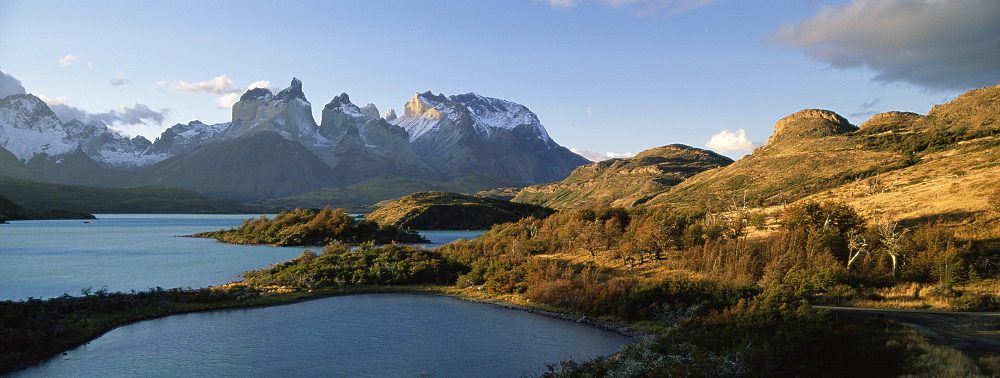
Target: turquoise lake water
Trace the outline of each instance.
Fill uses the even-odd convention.
[[[387,377],[408,376],[501,377],[544,372],[547,364],[567,359],[587,359],[616,352],[631,342],[627,337],[582,324],[509,309],[436,296],[381,294],[335,297],[282,306],[177,315],[123,326],[52,360],[16,374],[20,376],[104,377],[111,376],[163,377],[212,376],[254,377],[286,376]],[[0,226],[0,300],[51,297],[64,294],[79,295],[81,289],[118,291],[143,290],[154,287],[204,287],[234,281],[244,271],[263,268],[298,256],[305,249],[221,244],[209,239],[182,238],[176,236],[237,226],[244,220],[257,215],[98,215],[98,220],[20,221]],[[436,245],[464,237],[475,238],[481,231],[435,231],[421,233]]]
[[[223,244],[210,239],[185,238],[177,236],[238,226],[243,220],[260,215],[174,215],[98,214],[98,219],[87,222],[80,220],[15,221],[0,226],[0,300],[18,300],[30,297],[47,298],[64,294],[79,295],[83,289],[118,291],[145,290],[150,288],[205,287],[236,281],[244,271],[260,269],[299,256],[306,248],[317,251],[322,248],[251,246]],[[432,241],[431,246],[446,243],[461,237],[474,238],[482,231],[423,231],[423,235]]]

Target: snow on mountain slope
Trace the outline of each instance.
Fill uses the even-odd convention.
[[[0,144],[22,161],[28,161],[37,155],[46,156],[58,163],[63,157],[79,149],[96,162],[104,167],[125,169],[151,165],[170,156],[159,154],[146,154],[152,144],[147,138],[139,136],[131,138],[122,135],[100,122],[84,123],[75,119],[65,123],[60,121],[47,105],[34,95],[13,95],[0,100]]]
[[[182,154],[190,151],[202,144],[211,140],[224,131],[230,124],[229,122],[207,125],[197,120],[186,124],[177,124],[167,129],[153,142],[151,147],[147,154],[154,155],[163,155],[172,156]]]
[[[26,95],[12,95],[0,100],[0,145],[15,155],[18,159],[25,161],[38,154],[59,155],[73,151],[77,145],[69,136],[56,115],[39,99],[31,94]]]
[[[475,130],[488,140],[496,130],[513,130],[519,127],[524,128],[552,147],[557,146],[547,133],[535,114],[523,105],[504,100],[482,96],[472,93],[451,96],[435,95],[429,92],[418,93],[406,104],[404,116],[391,121],[407,130],[411,141],[417,140],[429,132],[440,129],[442,122],[467,122],[473,126]]]

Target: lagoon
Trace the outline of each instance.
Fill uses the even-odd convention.
[[[628,337],[586,325],[521,311],[438,296],[405,294],[367,294],[327,298],[282,306],[175,315],[120,327],[89,343],[15,375],[28,377],[89,376],[228,376],[251,377],[261,376],[410,377],[509,377],[545,372],[547,364],[572,358],[579,361],[614,353],[632,342]]]

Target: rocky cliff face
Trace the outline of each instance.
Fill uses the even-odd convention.
[[[416,94],[406,105],[403,116],[391,122],[402,127],[409,133],[414,151],[430,165],[435,168],[446,178],[455,178],[471,172],[508,177],[531,183],[542,183],[556,181],[566,177],[573,169],[589,161],[558,145],[551,139],[534,114],[524,106],[507,101],[480,96],[472,93],[447,97],[426,92]]]
[[[318,126],[312,116],[311,104],[306,98],[302,90],[302,82],[294,77],[289,86],[273,96],[268,89],[258,88],[249,91],[242,96],[240,101],[233,105],[232,120],[230,126],[221,133],[221,137],[225,139],[235,139],[264,131],[268,131],[276,133],[287,140],[299,142],[305,146],[317,148],[331,144],[318,133]]]
[[[360,108],[351,102],[349,96],[345,93],[336,97],[324,107],[320,129],[321,134],[333,142],[333,149],[316,152],[329,164],[333,167],[342,181],[349,185],[369,178],[387,175],[399,175],[431,180],[437,179],[439,175],[418,156],[414,152],[409,142],[409,136],[403,128],[389,123],[380,117],[376,108],[369,106]]]

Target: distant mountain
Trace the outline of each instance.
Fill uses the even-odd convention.
[[[150,154],[162,156],[172,156],[181,155],[189,152],[201,145],[213,139],[223,131],[229,127],[230,123],[228,122],[211,125],[207,125],[199,121],[193,121],[186,124],[177,124],[165,130],[152,144],[149,150]]]
[[[589,161],[559,145],[551,139],[535,114],[523,105],[471,93],[451,96],[434,95],[430,91],[416,94],[406,105],[403,116],[390,122],[403,127],[409,134],[413,150],[447,179],[461,177],[471,173],[508,177],[534,184],[551,182],[563,179],[575,168]]]
[[[4,176],[35,180],[41,180],[42,178],[35,169],[32,168],[17,158],[14,154],[2,147],[0,147],[0,176]]]
[[[132,169],[149,165],[169,156],[148,153],[152,143],[148,140],[140,136],[128,138],[112,130],[102,123],[98,122],[85,124],[77,120],[62,123],[45,103],[31,94],[8,96],[0,100],[0,145],[28,164],[35,166],[51,163],[59,164],[77,152],[81,152],[101,167],[113,169]]]
[[[676,144],[656,148],[644,151],[631,158],[606,160],[582,166],[573,171],[567,179],[557,182],[526,187],[519,192],[513,201],[540,205],[558,209],[569,209],[610,205],[618,207],[631,207],[642,204],[696,174],[731,164],[731,159],[713,152],[683,145]]]
[[[292,196],[326,188],[341,187],[384,176],[400,176],[428,182],[446,181],[472,175],[505,177],[512,182],[539,183],[560,180],[586,160],[553,142],[534,114],[522,105],[472,94],[451,96],[419,94],[407,104],[405,116],[397,117],[391,108],[383,119],[373,103],[360,107],[352,103],[346,93],[335,97],[323,108],[321,123],[314,121],[311,104],[302,90],[302,82],[293,78],[289,86],[275,94],[265,87],[248,90],[233,107],[231,121],[210,125],[197,121],[171,126],[152,142],[142,137],[129,138],[101,123],[61,122],[43,101],[32,95],[13,95],[0,100],[0,145],[14,157],[0,153],[0,160],[12,161],[0,168],[2,174],[54,182],[109,187],[144,185],[181,186],[211,197],[251,201]]]
[[[290,141],[273,131],[262,131],[238,139],[204,144],[188,153],[168,159],[141,171],[132,179],[133,183],[142,185],[175,186],[191,189],[210,198],[228,198],[243,202],[294,195],[325,187],[338,186],[334,171],[321,160],[298,142]]]

